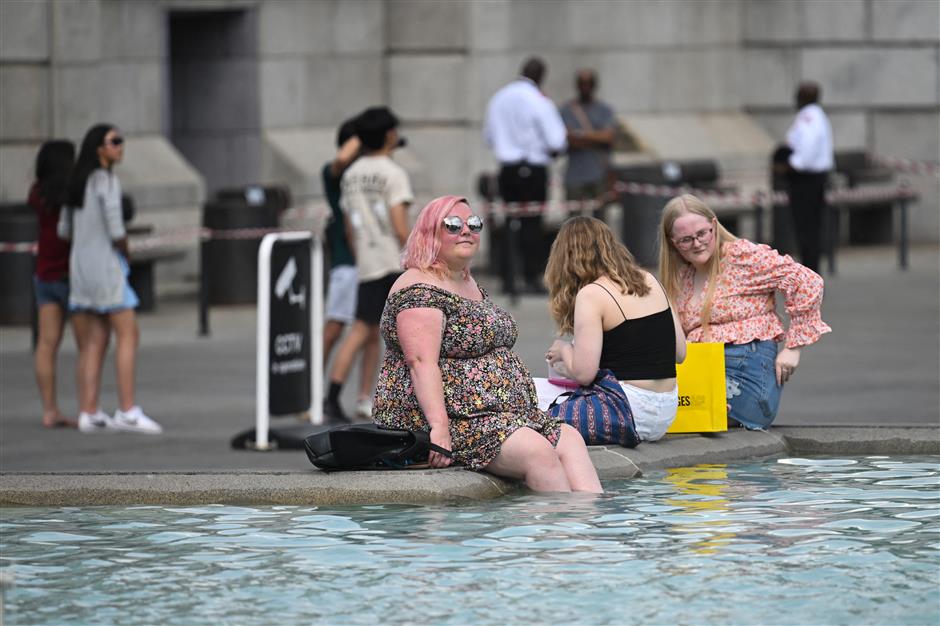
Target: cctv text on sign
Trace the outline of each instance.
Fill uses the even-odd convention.
[[[268,296],[270,304],[269,351],[269,411],[271,415],[283,415],[308,411],[311,399],[310,379],[311,357],[310,341],[311,337],[310,311],[311,275],[309,241],[297,241],[277,241],[272,248],[270,270],[270,292]]]

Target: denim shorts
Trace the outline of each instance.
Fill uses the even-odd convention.
[[[56,304],[66,311],[68,309],[69,289],[69,284],[67,279],[63,279],[55,281],[43,281],[34,275],[33,278],[37,306],[41,306],[47,304]]]
[[[768,428],[777,415],[782,387],[776,383],[775,364],[777,345],[773,340],[757,340],[744,344],[725,344],[726,385],[727,399],[731,408],[728,416],[749,429],[762,430]]]

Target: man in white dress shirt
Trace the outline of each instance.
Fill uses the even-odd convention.
[[[825,207],[825,190],[829,173],[833,167],[833,138],[830,122],[819,104],[820,86],[813,82],[802,82],[796,93],[797,115],[787,133],[787,144],[792,151],[788,159],[790,169],[787,175],[790,211],[803,265],[818,272],[823,239],[823,218]]]
[[[488,103],[484,128],[485,139],[500,164],[499,189],[502,200],[508,203],[545,203],[548,195],[548,166],[553,158],[566,149],[566,128],[555,105],[540,89],[546,70],[545,62],[534,56],[524,63],[519,77],[496,92]],[[541,278],[548,252],[542,230],[542,216],[540,212],[518,218],[518,222],[526,288],[528,292],[544,293]],[[504,291],[515,294],[512,273],[503,271]],[[504,258],[504,263],[511,260],[508,254]],[[509,236],[509,229],[504,229],[504,236]],[[506,245],[507,253],[512,249]]]

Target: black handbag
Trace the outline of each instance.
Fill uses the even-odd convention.
[[[430,443],[430,432],[387,429],[375,424],[352,424],[333,427],[325,431],[313,434],[304,439],[303,445],[308,458],[314,466],[327,471],[388,469],[401,469],[427,463],[429,454],[432,449],[451,458],[452,452]]]

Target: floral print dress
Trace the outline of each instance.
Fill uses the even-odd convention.
[[[375,422],[384,427],[414,430],[429,430],[429,426],[418,403],[397,334],[397,315],[404,310],[414,308],[436,308],[444,313],[439,364],[442,377],[445,405],[449,419],[454,460],[472,469],[483,469],[498,455],[502,443],[520,427],[529,427],[544,436],[555,446],[560,434],[560,422],[538,409],[536,391],[530,374],[520,357],[511,351],[517,337],[517,327],[511,316],[494,304],[482,288],[483,300],[475,301],[430,284],[418,283],[389,295],[380,323],[380,331],[386,344],[386,350],[374,398],[373,417]]]

